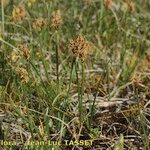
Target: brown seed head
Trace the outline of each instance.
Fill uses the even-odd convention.
[[[53,28],[58,29],[62,24],[62,20],[60,10],[57,10],[52,13],[51,27],[55,27]]]
[[[86,41],[86,39],[81,35],[80,35],[75,39],[70,41],[69,47],[72,52],[75,58],[76,56],[76,58],[79,57],[83,62],[87,56],[88,52],[89,54],[90,45],[88,41]]]
[[[9,59],[14,63],[18,60],[19,57],[16,51],[14,50],[13,50],[10,55]]]
[[[12,18],[14,22],[20,21],[23,20],[26,15],[26,12],[23,6],[14,6],[12,13]]]
[[[92,0],[83,0],[84,4],[88,6],[90,6],[92,4]]]
[[[28,44],[23,44],[19,46],[20,51],[21,49],[22,54],[25,58],[26,59],[28,60],[30,57],[30,51],[27,45]]]
[[[135,10],[135,3],[133,2],[129,2],[128,5],[129,10],[132,12],[136,11]]]
[[[104,4],[107,9],[111,9],[113,2],[112,0],[104,0]]]
[[[47,20],[41,17],[37,18],[32,24],[32,27],[36,30],[41,31],[43,27],[44,28],[47,24]]]
[[[141,84],[142,86],[142,80],[140,75],[136,74],[134,74],[131,78],[132,84],[136,87],[140,86]]]
[[[28,83],[29,81],[29,76],[27,70],[23,68],[17,68],[16,71],[16,73],[20,76],[22,84],[23,83]]]
[[[135,10],[135,3],[133,1],[129,0],[124,0],[124,1],[126,4],[129,11],[134,12]]]

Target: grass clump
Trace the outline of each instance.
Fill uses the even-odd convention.
[[[0,147],[3,149],[40,149],[60,149],[64,150],[79,149],[149,149],[149,121],[150,111],[149,107],[150,91],[150,36],[149,11],[150,5],[148,0],[143,1],[139,0],[134,1],[124,0],[103,0],[105,1],[89,0],[53,0],[49,1],[31,0],[25,1],[17,0],[9,1],[0,0],[0,7],[0,91]]]

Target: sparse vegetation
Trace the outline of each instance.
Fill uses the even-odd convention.
[[[55,149],[68,150],[95,150],[106,149],[121,150],[125,149],[130,150],[150,150],[150,53],[150,4],[149,0],[58,0],[0,0],[0,85],[0,149],[13,150],[18,149],[27,150],[51,150]]]

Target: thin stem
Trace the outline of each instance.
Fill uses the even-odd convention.
[[[30,61],[28,61],[29,63],[33,68],[37,74],[40,78],[42,84],[44,88],[47,95],[50,96],[51,96],[47,88],[47,87],[44,82],[39,72],[32,62]],[[50,106],[52,106],[52,103],[50,103]]]
[[[96,94],[95,94],[93,102],[90,113],[91,115],[89,123],[89,128],[90,130],[92,120],[94,115],[94,108],[97,96],[98,96],[99,90],[98,91],[101,80],[99,80],[96,91]]]
[[[71,67],[70,76],[69,85],[67,93],[67,98],[68,98],[71,85],[72,81],[72,76],[73,68],[75,63],[75,59],[73,59],[72,62]]]
[[[78,99],[79,103],[78,107],[79,111],[80,121],[83,122],[83,115],[82,117],[83,111],[83,101],[84,87],[85,76],[84,73],[84,65],[82,62],[82,70],[81,74],[82,72],[81,81],[81,86],[79,82],[78,71],[77,62],[75,66],[76,70],[75,68],[76,72],[76,74],[78,89]]]
[[[80,107],[79,105],[80,109],[80,114],[81,112],[80,116],[81,114],[81,118],[80,118],[82,122],[83,120],[82,116],[83,117],[82,115],[83,111],[82,107],[83,109],[83,102],[84,88],[85,75],[84,72],[84,63],[82,63],[82,76],[81,85],[81,89],[80,102],[79,100],[80,104]]]
[[[77,62],[75,63],[75,67],[76,77],[77,85],[78,89],[77,87],[78,92],[78,96],[79,106],[78,105],[79,111],[80,116],[81,115],[80,102],[80,87],[79,83],[78,70]]]
[[[4,35],[5,25],[4,12],[4,2],[5,1],[1,0],[1,7],[2,19],[2,35]]]
[[[58,34],[56,34],[56,70],[57,82],[58,94],[59,92],[59,43]]]
[[[64,106],[65,109],[67,107],[65,106],[67,101],[65,101],[68,100],[69,94],[70,89],[72,81],[72,74],[75,61],[75,59],[72,60],[72,61],[70,74],[69,87],[68,86],[67,96],[65,100],[64,103],[65,108]],[[62,123],[61,127],[60,140],[62,139],[64,128],[64,124]],[[62,120],[64,121],[65,120],[65,116],[67,115],[63,114],[63,116]]]

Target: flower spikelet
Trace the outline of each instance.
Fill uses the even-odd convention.
[[[45,27],[47,24],[47,20],[41,17],[38,18],[32,23],[32,27],[36,30],[41,31],[43,27]]]
[[[11,62],[12,61],[13,63],[17,62],[17,61],[19,57],[16,51],[14,49],[11,53],[9,58]]]
[[[83,1],[86,6],[90,6],[92,2],[92,0],[83,0]]]
[[[128,5],[129,10],[132,12],[136,11],[135,10],[135,3],[133,2],[129,2]]]
[[[111,9],[113,2],[112,0],[104,0],[104,4],[107,9]]]
[[[19,46],[19,50],[20,49],[22,54],[25,58],[26,59],[28,60],[30,57],[30,51],[27,45],[28,44],[22,44]]]
[[[29,75],[26,69],[22,68],[17,68],[16,71],[16,73],[20,76],[22,84],[23,83],[28,83],[29,81]]]
[[[58,29],[62,24],[62,20],[60,10],[57,10],[52,13],[51,27],[55,27],[53,28]]]
[[[134,12],[135,10],[135,3],[132,1],[128,0],[124,0],[124,1],[126,4],[129,11]]]
[[[24,7],[22,6],[14,6],[12,13],[12,19],[15,23],[16,22],[23,20],[26,15],[26,12]]]
[[[86,40],[82,35],[80,35],[75,39],[70,41],[69,47],[72,52],[75,58],[76,56],[76,58],[79,57],[83,62],[87,56],[89,52],[90,47],[90,43],[87,41]]]

